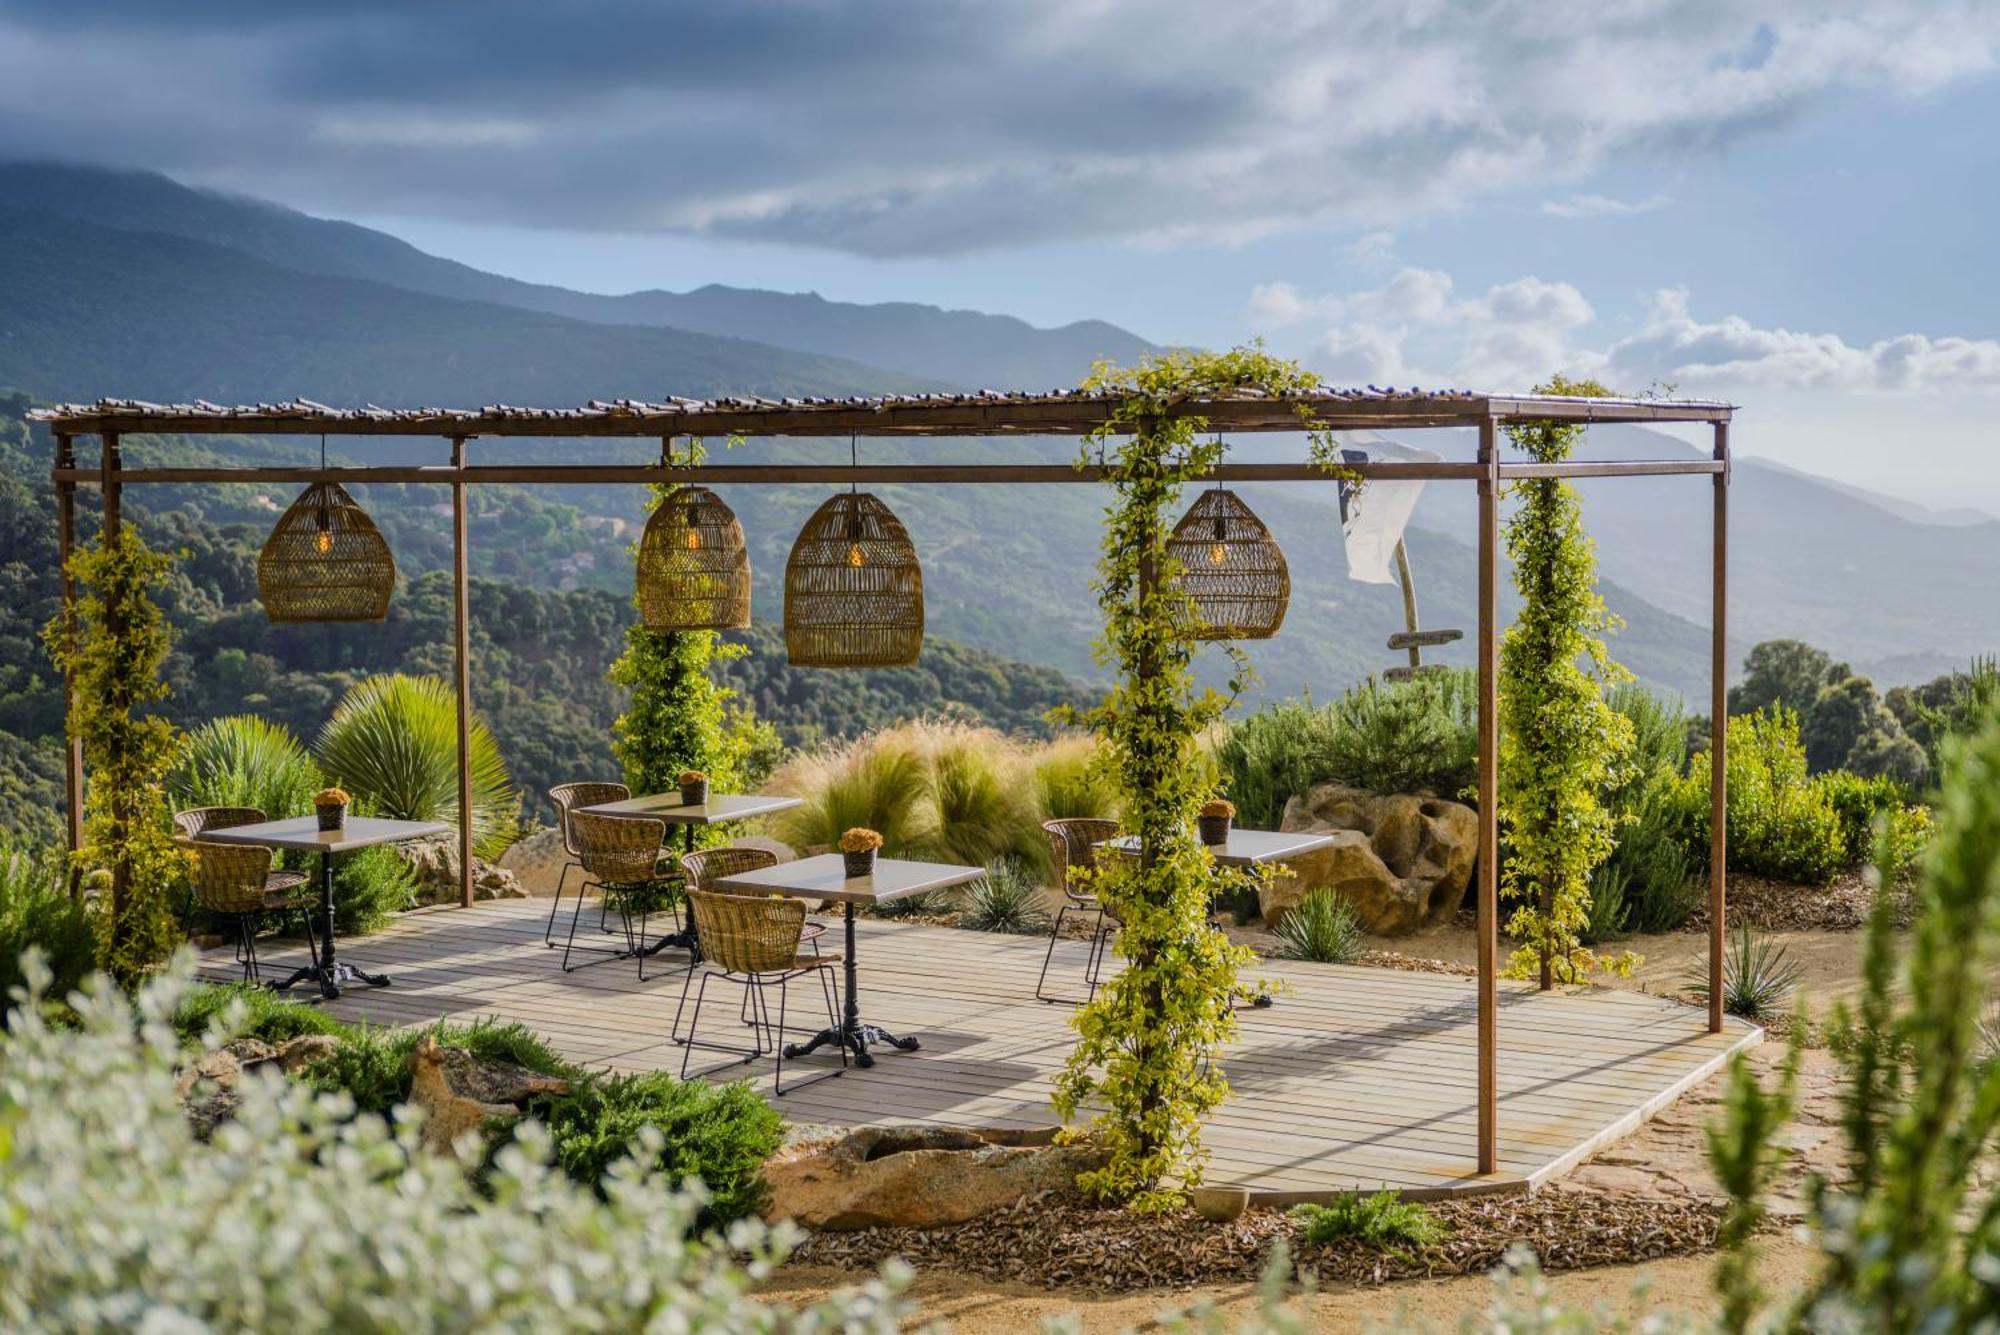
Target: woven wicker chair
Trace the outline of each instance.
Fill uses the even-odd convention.
[[[637,958],[640,978],[644,980],[649,918],[665,910],[672,913],[676,931],[680,925],[681,884],[677,873],[661,870],[661,855],[667,827],[662,819],[644,816],[612,815],[576,810],[569,812],[567,826],[575,841],[578,863],[585,877],[579,890],[563,958],[564,972],[585,966],[570,964],[573,953],[595,954],[606,959]],[[583,901],[594,886],[617,916],[625,939],[624,949],[574,946]]]
[[[1062,1002],[1077,1004],[1073,999],[1047,995],[1043,991],[1054,950],[1065,918],[1072,912],[1096,916],[1086,971],[1091,999],[1098,985],[1106,943],[1119,924],[1115,915],[1109,912],[1095,894],[1072,880],[1072,871],[1092,872],[1096,865],[1096,845],[1114,839],[1119,831],[1116,821],[1096,818],[1066,818],[1043,822],[1042,828],[1051,845],[1054,872],[1066,901],[1056,916],[1035,996],[1051,1004]]]
[[[254,940],[266,913],[299,912],[310,952],[316,965],[320,954],[314,930],[314,903],[304,871],[272,870],[270,848],[207,842],[200,837],[207,832],[263,822],[267,817],[261,809],[246,807],[205,807],[178,811],[173,818],[178,843],[190,854],[189,880],[191,901],[210,913],[229,920],[237,935],[236,958],[248,982],[261,978]]]
[[[717,890],[716,881],[730,876],[779,865],[777,855],[763,848],[721,847],[685,854],[679,862],[687,889],[707,892],[730,893]],[[807,918],[803,924],[800,943],[814,945],[825,934],[828,925]]]
[[[571,869],[583,870],[569,818],[576,808],[629,799],[631,793],[625,784],[607,781],[577,781],[558,785],[547,791],[555,810],[558,830],[568,859],[561,869],[545,933],[545,946],[554,947],[553,933],[567,876]],[[601,903],[599,925],[600,930],[609,930],[604,909]]]
[[[789,982],[812,975],[820,982],[830,1027],[839,1028],[838,955],[801,955],[798,948],[805,917],[805,903],[790,897],[723,894],[690,889],[687,897],[701,943],[702,975],[686,1037],[680,1036],[679,1023],[693,979],[693,970],[686,981],[670,1034],[685,1047],[681,1076],[685,1080],[694,1047],[730,1052],[734,1059],[709,1070],[748,1063],[775,1052],[774,1093],[778,1096],[842,1073],[848,1062],[847,1046],[841,1043],[841,1069],[821,1073],[787,1088],[782,1079]],[[745,986],[754,1044],[748,1052],[725,1045],[698,1042],[695,1036],[708,983],[718,978]],[[779,990],[780,1008],[774,1025],[765,993],[773,986]]]

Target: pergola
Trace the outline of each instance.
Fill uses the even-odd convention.
[[[977,437],[1082,436],[1103,427],[1119,400],[1097,392],[990,392],[871,397],[590,402],[581,408],[339,409],[307,401],[227,407],[205,402],[169,405],[114,399],[37,411],[54,435],[65,607],[75,594],[67,574],[78,486],[100,488],[106,529],[116,531],[123,486],[171,483],[425,483],[452,488],[462,904],[472,904],[466,487],[482,483],[549,484],[657,483],[698,478],[705,484],[893,483],[910,484],[1094,484],[1105,476],[1100,466],[1039,463],[778,464],[679,467],[591,462],[586,439],[660,439],[664,448],[676,437]],[[1711,668],[1712,828],[1709,892],[1709,975],[1716,984],[1723,970],[1726,844],[1726,633],[1730,404],[1699,400],[1602,398],[1322,388],[1298,394],[1235,393],[1185,401],[1174,410],[1224,433],[1299,433],[1309,430],[1472,429],[1479,443],[1473,462],[1364,461],[1350,466],[1360,478],[1473,482],[1478,492],[1478,606],[1477,1153],[1479,1173],[1494,1172],[1497,1150],[1498,752],[1497,685],[1499,491],[1502,483],[1518,479],[1707,476],[1713,487]],[[450,463],[339,467],[125,467],[119,445],[128,434],[213,434],[432,437],[450,442]],[[1507,424],[1550,420],[1579,423],[1706,423],[1714,434],[1710,459],[1514,462],[1501,459],[1500,431]],[[467,461],[470,442],[506,438],[558,440],[566,457],[557,463],[479,465]],[[1205,479],[1216,482],[1331,482],[1326,470],[1305,460],[1294,463],[1225,463]],[[66,764],[71,847],[80,842],[81,749],[72,738]],[[77,467],[75,441],[90,434],[102,443],[97,467]],[[1708,1031],[1723,1030],[1722,987],[1709,987]]]

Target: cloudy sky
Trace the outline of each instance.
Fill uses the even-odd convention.
[[[1258,334],[1338,381],[1518,388],[1558,370],[1739,400],[1741,448],[1940,505],[2000,506],[2000,270],[1992,256],[2000,198],[2000,2],[1873,0],[1158,0],[743,0],[739,3],[181,3],[0,0],[0,154],[136,165],[388,229],[430,250],[510,274],[605,291],[721,282],[1004,311],[1044,324],[1106,317],[1156,340],[1220,345]]]

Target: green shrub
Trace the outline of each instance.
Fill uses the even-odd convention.
[[[464,1049],[484,1059],[511,1062],[542,1074],[579,1079],[581,1069],[561,1059],[544,1041],[520,1024],[481,1019],[470,1025],[439,1024],[402,1029],[361,1026],[346,1029],[337,1051],[307,1068],[306,1077],[319,1089],[348,1092],[361,1112],[385,1113],[408,1099],[411,1086],[410,1054],[426,1036],[434,1036],[440,1045]]]
[[[1816,781],[1838,815],[1848,853],[1853,860],[1880,860],[1871,855],[1886,851],[1891,865],[1900,872],[1911,868],[1927,843],[1931,827],[1929,808],[1908,802],[1905,786],[1886,776],[1867,778],[1839,769],[1817,776]],[[1886,850],[1878,847],[1878,838],[1886,840]]]
[[[1850,863],[1849,848],[1841,819],[1825,786],[1808,775],[1795,717],[1781,709],[1728,719],[1728,862],[1731,869],[1804,884],[1825,884]],[[1695,755],[1687,776],[1676,785],[1674,801],[1683,838],[1699,859],[1706,860],[1710,842],[1710,783],[1712,751]]]
[[[751,1294],[752,1280],[784,1257],[787,1238],[748,1218],[731,1226],[727,1247],[695,1239],[702,1201],[655,1170],[653,1131],[614,1192],[600,1193],[569,1183],[549,1167],[552,1137],[532,1121],[477,1182],[450,1158],[418,1151],[371,1116],[343,1119],[325,1101],[298,1099],[261,1080],[243,1081],[231,1128],[207,1141],[197,1139],[173,1097],[178,1045],[140,1017],[174,1012],[181,977],[146,985],[136,1006],[109,984],[92,989],[75,1032],[51,1029],[33,1007],[0,1040],[0,1329],[12,1331],[157,1329],[236,1331],[833,1331],[893,1335],[910,1315],[879,1282],[796,1311]],[[47,970],[35,969],[35,1002],[46,1001]],[[729,1105],[721,1098],[701,1109],[705,1119]]]
[[[589,1076],[577,1080],[571,1094],[540,1100],[530,1110],[550,1128],[556,1162],[577,1182],[601,1183],[606,1170],[633,1150],[641,1131],[650,1126],[663,1137],[653,1166],[676,1187],[698,1176],[711,1193],[698,1222],[707,1229],[760,1213],[769,1193],[760,1168],[782,1141],[782,1122],[777,1112],[744,1081],[718,1087],[701,1080],[679,1081],[661,1072],[611,1077]]]
[[[1288,700],[1263,709],[1231,724],[1213,752],[1227,793],[1238,809],[1238,819],[1248,828],[1276,828],[1288,800],[1307,791],[1313,784],[1327,780],[1333,774],[1332,712],[1312,706],[1309,701]]]
[[[1409,1249],[1427,1247],[1441,1241],[1450,1230],[1424,1205],[1402,1200],[1396,1190],[1384,1190],[1370,1195],[1351,1194],[1337,1197],[1331,1204],[1300,1204],[1289,1213],[1303,1225],[1304,1242],[1313,1247],[1347,1240],[1356,1240],[1399,1259],[1410,1260]]]
[[[1400,683],[1384,683],[1372,678],[1347,692],[1332,707],[1327,737],[1329,777],[1378,793],[1430,793],[1459,800],[1477,781],[1477,676],[1469,670],[1455,669]]]
[[[1589,883],[1590,897],[1586,919],[1578,931],[1578,940],[1584,945],[1595,946],[1618,938],[1626,934],[1630,912],[1626,900],[1630,879],[1621,871],[1611,868],[1607,862],[1594,869]]]
[[[13,1007],[12,993],[24,983],[19,957],[30,947],[40,948],[53,978],[49,989],[57,1000],[65,998],[97,967],[96,933],[84,902],[69,893],[66,857],[54,846],[36,848],[0,837],[0,1017]]]
[[[310,814],[313,795],[322,786],[319,769],[304,745],[285,728],[253,714],[217,718],[190,733],[180,763],[169,780],[169,791],[177,807],[238,806],[259,808],[272,820]]]
[[[336,930],[339,935],[363,935],[381,930],[393,916],[416,906],[416,880],[414,870],[393,847],[379,846],[349,853],[336,860],[334,870],[334,891]]]
[[[967,888],[958,921],[960,926],[981,931],[1025,935],[1041,934],[1049,930],[1049,917],[1039,904],[1040,881],[1017,861],[1002,860],[988,865],[985,877]]]
[[[1279,957],[1320,963],[1351,964],[1361,956],[1363,928],[1358,914],[1351,904],[1328,889],[1317,889],[1308,894],[1281,919],[1273,932],[1278,942],[1275,952]]]
[[[345,1038],[355,1030],[315,1006],[285,999],[259,983],[197,984],[181,994],[171,1022],[183,1046],[200,1043],[218,1017],[227,1014],[233,1004],[242,1006],[241,1020],[230,1032],[276,1044],[307,1034],[331,1034]]]

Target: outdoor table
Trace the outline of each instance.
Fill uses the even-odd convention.
[[[882,1027],[861,1021],[858,994],[858,968],[854,909],[857,904],[876,905],[912,895],[968,883],[985,875],[983,868],[878,858],[872,876],[847,878],[844,857],[834,852],[717,879],[716,890],[733,893],[762,893],[841,902],[843,909],[846,949],[843,957],[844,1015],[839,1029],[825,1028],[806,1043],[786,1045],[785,1057],[803,1056],[828,1043],[843,1043],[852,1051],[856,1064],[864,1069],[875,1064],[868,1045],[885,1043],[901,1051],[917,1051],[921,1045],[916,1037],[897,1037]]]
[[[209,830],[199,837],[203,842],[270,847],[275,850],[298,850],[318,853],[323,914],[323,945],[318,964],[301,967],[282,983],[272,984],[275,990],[286,990],[302,981],[316,981],[324,998],[339,998],[341,985],[357,979],[371,986],[389,986],[391,979],[336,959],[333,860],[335,855],[373,846],[453,834],[452,827],[442,823],[349,816],[340,830],[320,830],[316,815]]]
[[[693,852],[696,827],[741,821],[804,805],[802,798],[759,794],[740,795],[712,794],[704,804],[686,804],[677,791],[630,798],[576,808],[587,813],[617,816],[645,816],[683,827],[683,853]],[[650,946],[643,947],[636,953],[647,958],[673,946],[695,951],[698,939],[691,918],[686,928],[666,935]]]
[[[1216,864],[1247,869],[1287,861],[1335,843],[1335,836],[1328,833],[1282,832],[1241,829],[1232,827],[1224,844],[1208,846]],[[1139,844],[1136,836],[1123,836],[1095,846],[1131,855],[1138,851]]]

